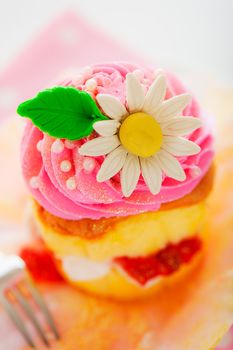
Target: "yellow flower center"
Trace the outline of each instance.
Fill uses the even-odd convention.
[[[160,126],[153,117],[145,113],[141,112],[137,112],[130,115],[124,120],[120,128],[119,133],[119,137],[122,144],[129,152],[138,156],[143,157],[149,157],[153,155],[160,149],[162,142],[162,131]]]

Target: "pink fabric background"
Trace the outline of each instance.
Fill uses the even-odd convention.
[[[0,108],[0,114],[1,118],[5,118],[11,115],[15,115],[16,108],[19,103],[32,96],[37,92],[47,86],[50,81],[57,80],[60,75],[68,71],[93,63],[116,60],[123,61],[130,61],[144,64],[146,60],[122,46],[106,35],[100,32],[72,12],[68,12],[49,25],[30,43],[26,46],[23,50],[0,75],[0,94],[6,98],[1,97]]]
[[[10,117],[15,117],[15,111],[18,104],[22,101],[32,96],[39,90],[44,88],[52,81],[60,76],[65,70],[77,69],[82,66],[101,61],[117,60],[124,61],[130,61],[140,63],[146,63],[147,60],[130,51],[106,35],[98,31],[74,13],[69,12],[63,15],[44,29],[32,42],[28,44],[25,48],[0,74],[0,120]],[[222,345],[217,348],[219,350],[233,350],[233,328],[222,341]]]

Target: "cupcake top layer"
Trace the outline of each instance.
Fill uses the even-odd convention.
[[[189,193],[197,186],[210,167],[213,157],[213,139],[205,119],[196,101],[173,75],[162,71],[124,63],[112,63],[86,67],[75,76],[59,83],[57,87],[43,91],[35,98],[19,105],[18,113],[31,119],[27,124],[22,143],[22,166],[24,177],[33,196],[49,213],[62,218],[76,220],[84,218],[98,219],[103,217],[124,216],[158,210],[162,203],[170,202],[180,198]]]

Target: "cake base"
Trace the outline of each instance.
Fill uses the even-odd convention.
[[[130,280],[128,276],[126,277],[120,272],[114,268],[105,276],[98,279],[94,279],[90,281],[81,281],[83,282],[72,281],[64,272],[61,268],[61,264],[58,264],[60,272],[69,283],[85,292],[92,294],[96,296],[101,297],[117,300],[125,301],[141,299],[147,297],[151,297],[157,293],[160,289],[165,288],[169,288],[169,286],[173,286],[178,283],[194,270],[201,265],[203,255],[202,250],[197,253],[191,262],[180,267],[179,270],[166,277],[159,277],[154,280],[144,287],[140,286],[135,282]]]
[[[197,251],[191,260],[181,266],[170,274],[158,276],[148,281],[146,285],[141,285],[118,266],[114,264],[114,259],[125,257],[134,258],[145,257],[158,252],[170,244],[177,244],[183,240],[196,236],[204,241],[202,226],[205,219],[206,207],[206,199],[212,187],[214,171],[212,167],[196,189],[191,193],[180,200],[164,205],[158,212],[150,212],[126,217],[95,220],[86,219],[75,221],[58,218],[49,213],[34,201],[32,214],[39,233],[48,249],[52,252],[56,260],[60,272],[69,283],[87,292],[104,297],[125,300],[143,298],[153,295],[162,287],[166,287],[175,283],[186,276],[197,264],[204,250]],[[81,270],[80,260],[76,268],[72,261],[71,272],[63,267],[63,259],[75,257],[86,260],[88,265],[83,267],[84,272],[77,276],[78,266]],[[109,270],[99,273],[99,267],[93,266],[96,264],[110,265]]]

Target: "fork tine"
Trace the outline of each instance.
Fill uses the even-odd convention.
[[[21,292],[16,288],[10,291],[19,303],[29,318],[33,324],[39,335],[44,344],[48,347],[50,346],[49,342],[44,333],[36,317],[32,311],[32,310],[29,303],[27,301]]]
[[[37,304],[40,308],[44,315],[47,321],[57,340],[61,339],[55,324],[52,316],[43,298],[31,279],[28,279],[28,288]]]
[[[37,349],[28,331],[23,322],[23,321],[18,312],[12,305],[4,295],[0,293],[0,301],[5,310],[8,314],[22,335],[29,346],[35,350],[37,350]]]

